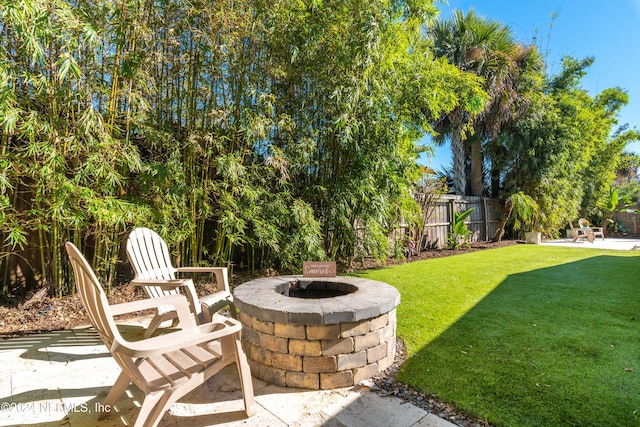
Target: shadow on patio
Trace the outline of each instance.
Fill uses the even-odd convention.
[[[92,328],[79,328],[68,331],[59,331],[31,335],[0,342],[0,357],[3,361],[3,374],[0,378],[0,426],[38,426],[45,427],[98,425],[102,427],[113,427],[133,424],[144,396],[134,385],[130,385],[126,394],[114,408],[115,412],[102,421],[97,421],[102,402],[120,370]],[[160,426],[215,426],[268,425],[273,427],[295,425],[344,427],[349,426],[453,426],[421,409],[393,397],[383,397],[365,387],[330,390],[311,390],[289,389],[254,380],[255,395],[259,406],[258,413],[249,419],[245,416],[240,386],[235,365],[231,365],[175,404],[160,422]],[[137,325],[121,325],[121,333],[130,337],[142,336],[143,326]]]

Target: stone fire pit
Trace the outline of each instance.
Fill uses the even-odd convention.
[[[254,376],[267,382],[288,387],[315,389],[329,389],[354,385],[383,371],[393,362],[396,342],[396,308],[400,302],[400,295],[396,289],[384,283],[367,279],[348,277],[313,278],[298,276],[280,276],[249,281],[234,289],[234,301],[240,312],[240,319],[243,325],[242,342]]]

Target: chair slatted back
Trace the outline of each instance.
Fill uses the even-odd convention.
[[[133,229],[129,236],[126,246],[127,255],[134,270],[137,279],[155,279],[170,280],[176,278],[176,270],[172,265],[168,247],[162,238],[154,231],[144,227]],[[144,288],[150,297],[156,297],[171,294],[177,294],[179,291],[165,291],[156,286],[145,286]]]
[[[251,417],[256,411],[249,366],[241,346],[240,337],[241,324],[237,320],[219,317],[215,321],[194,329],[196,324],[191,325],[190,330],[184,329],[173,334],[151,338],[145,345],[138,344],[134,346],[120,335],[113,317],[113,311],[124,310],[122,305],[118,309],[110,307],[103,289],[85,258],[72,243],[66,242],[66,248],[74,273],[79,294],[93,326],[122,370],[104,401],[105,408],[113,407],[132,381],[144,392],[145,396],[134,426],[155,427],[172,404],[221,370],[226,365],[236,363],[243,392],[246,414]],[[148,305],[128,303],[125,308],[132,309]]]
[[[84,257],[76,247],[72,243],[66,242],[66,249],[70,259],[76,281],[76,286],[91,323],[96,330],[107,347],[110,348],[118,332],[114,321],[109,309],[108,301],[103,289],[90,266]]]
[[[160,370],[152,375],[149,367],[145,367],[148,363],[141,360],[136,361],[125,355],[112,350],[114,341],[125,342],[118,330],[105,293],[92,269],[80,251],[71,242],[67,242],[66,247],[73,269],[78,291],[91,323],[98,333],[109,351],[122,370],[127,372],[132,381],[142,390],[146,393],[153,388],[153,381],[148,380],[147,376],[157,381],[158,378],[164,378],[163,384],[169,380]],[[144,368],[145,372],[140,370]]]

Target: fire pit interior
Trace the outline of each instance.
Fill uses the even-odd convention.
[[[311,280],[294,280],[278,287],[277,292],[285,296],[300,298],[309,298],[313,299],[320,298],[328,298],[340,296],[355,292],[358,288],[356,286],[346,283]]]
[[[283,276],[252,280],[234,288],[234,301],[240,312],[240,319],[243,324],[242,341],[254,376],[265,381],[283,386],[313,389],[329,389],[354,385],[383,371],[394,361],[396,336],[396,309],[401,297],[396,289],[384,283],[361,278],[347,277],[313,278],[298,276]]]

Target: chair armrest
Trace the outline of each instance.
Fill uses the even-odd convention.
[[[194,284],[191,279],[133,279],[130,284],[141,286],[156,286],[161,288],[166,291],[174,290],[180,288],[184,288],[192,313],[199,314],[199,306],[197,305],[198,299]]]
[[[220,291],[203,297],[198,301],[202,304],[205,304],[209,306],[216,304],[223,301],[233,302],[233,297],[231,293],[227,291]]]
[[[235,305],[233,303],[233,297],[231,293],[225,290],[206,296],[200,299],[201,313],[200,323],[210,322],[215,312],[216,312],[223,308],[228,306],[230,313],[230,317],[237,318]]]
[[[227,267],[208,267],[205,266],[201,267],[180,267],[176,268],[177,273],[178,272],[193,273],[214,273],[217,271],[227,270]]]
[[[208,323],[197,327],[192,330],[183,330],[132,342],[115,339],[110,350],[134,358],[146,357],[164,354],[177,350],[207,342],[213,341],[232,334],[240,332],[242,327],[238,320],[228,318],[216,318],[215,322]]]
[[[220,284],[224,285],[224,289],[228,292],[230,292],[229,286],[228,275],[228,271],[227,267],[179,267],[175,270],[179,273],[213,273],[216,278],[216,284],[220,285]]]
[[[195,321],[193,320],[187,298],[183,295],[167,295],[165,296],[151,298],[129,302],[111,305],[108,307],[113,315],[119,315],[127,313],[131,313],[148,309],[157,308],[164,305],[169,305],[174,307],[178,316],[181,327],[185,330],[192,330],[196,329]]]
[[[135,286],[157,286],[165,290],[174,290],[180,287],[184,286],[188,286],[189,279],[133,279],[130,283]]]

